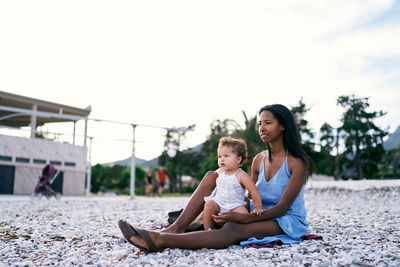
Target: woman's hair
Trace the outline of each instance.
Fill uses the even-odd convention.
[[[293,115],[289,109],[285,106],[280,104],[273,104],[262,107],[259,112],[259,116],[264,111],[268,111],[272,113],[275,119],[284,127],[283,136],[283,143],[285,150],[289,153],[294,157],[299,158],[307,167],[310,175],[314,171],[315,167],[310,158],[305,152],[302,147],[300,141],[295,121]],[[269,152],[269,161],[271,161],[270,145],[268,143],[267,148]]]
[[[225,146],[232,148],[233,152],[235,152],[237,155],[242,157],[240,164],[242,164],[247,158],[247,149],[245,141],[242,139],[238,139],[230,137],[222,137],[221,139],[220,137],[218,148]]]

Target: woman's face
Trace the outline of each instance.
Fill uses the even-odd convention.
[[[260,114],[259,123],[259,132],[260,136],[264,143],[269,143],[281,137],[284,130],[284,128],[278,121],[270,111],[264,111]]]

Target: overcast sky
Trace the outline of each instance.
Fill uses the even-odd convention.
[[[264,104],[281,103],[289,107],[297,104],[301,97],[311,109],[306,118],[316,133],[324,121],[338,127],[342,108],[335,106],[338,95],[355,94],[360,97],[370,97],[371,110],[383,110],[389,113],[375,122],[392,133],[400,123],[400,1],[385,0],[251,1],[87,1],[52,1],[0,1],[0,90],[82,108],[92,105],[91,118],[169,127],[196,124],[196,129],[188,134],[183,147],[191,147],[203,142],[210,131],[209,124],[216,119],[234,119],[243,124],[242,110],[253,117]],[[130,155],[132,147],[129,142],[114,139],[130,140],[133,134],[130,126],[90,121],[88,134],[93,136],[92,163],[101,163],[124,159]],[[165,130],[138,126],[136,133],[136,156],[149,160],[162,152]],[[72,133],[72,124],[47,126],[41,130]],[[78,124],[78,134],[83,134]]]

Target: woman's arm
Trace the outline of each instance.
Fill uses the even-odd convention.
[[[259,170],[263,157],[263,152],[257,154],[253,159],[251,167],[251,172],[250,177],[251,175],[251,180],[255,183],[257,183],[258,180]]]
[[[261,164],[261,162],[263,158],[262,152],[258,154],[253,158],[253,159],[251,167],[251,179],[254,183],[255,184],[258,180],[259,168]],[[250,199],[252,198],[251,193],[252,192],[248,191],[248,196],[246,196]]]
[[[229,212],[214,216],[214,221],[219,224],[222,224],[229,221],[241,223],[248,223],[260,221],[264,221],[269,220],[273,218],[283,216],[291,206],[298,195],[302,187],[305,183],[307,178],[307,168],[301,160],[294,158],[290,158],[289,163],[290,169],[292,170],[292,174],[290,179],[283,193],[279,202],[274,206],[263,211],[261,215],[257,216],[254,214],[241,214],[233,212]]]

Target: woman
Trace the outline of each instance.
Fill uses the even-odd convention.
[[[263,210],[261,215],[228,212],[213,216],[216,223],[224,226],[220,229],[213,231],[203,231],[183,233],[187,227],[203,209],[204,203],[203,199],[211,193],[215,186],[216,172],[208,172],[191,198],[187,206],[181,215],[170,227],[163,232],[152,232],[133,227],[123,219],[118,222],[120,229],[124,236],[130,243],[144,251],[153,252],[168,248],[198,249],[203,248],[223,248],[239,242],[244,246],[250,244],[262,244],[278,239],[286,243],[292,243],[299,242],[302,235],[306,234],[308,225],[304,203],[304,187],[311,168],[311,162],[301,147],[294,119],[290,111],[284,105],[276,104],[263,107],[259,112],[259,133],[262,140],[267,145],[267,149],[254,157],[251,170],[251,178],[256,184],[262,198]],[[253,206],[250,200],[250,212]]]
[[[148,170],[145,178],[145,195],[148,196],[153,196],[153,186],[152,175],[152,171],[150,170]]]

